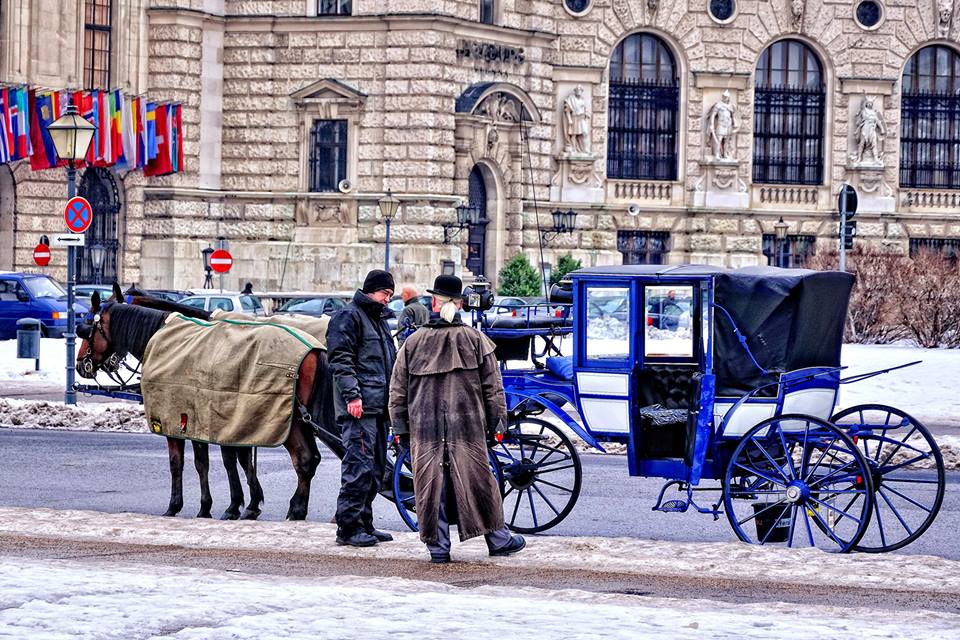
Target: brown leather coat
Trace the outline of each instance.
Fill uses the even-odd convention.
[[[447,495],[447,504],[455,507],[456,521],[448,511],[451,522],[457,521],[460,539],[465,540],[497,530],[504,525],[500,490],[490,468],[486,441],[488,432],[494,430],[501,421],[506,425],[507,413],[502,381],[492,341],[475,329],[456,321],[452,324],[435,318],[408,338],[400,350],[392,374],[388,407],[395,432],[410,434],[415,493],[421,541],[436,542],[440,494],[446,472],[453,496]]]

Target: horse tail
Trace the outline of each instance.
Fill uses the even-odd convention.
[[[310,412],[315,425],[316,436],[336,455],[342,459],[345,453],[340,435],[340,431],[335,418],[335,385],[332,370],[329,364],[327,350],[317,350],[316,371],[314,381],[313,395],[310,402]]]

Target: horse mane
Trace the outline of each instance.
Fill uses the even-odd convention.
[[[131,304],[152,309],[168,312],[177,312],[186,317],[195,318],[206,320],[210,320],[210,313],[202,309],[155,297],[144,294],[131,294]]]
[[[146,346],[151,337],[161,328],[169,313],[161,310],[127,304],[115,303],[110,306],[110,332],[115,352],[128,352],[139,360],[143,359]]]

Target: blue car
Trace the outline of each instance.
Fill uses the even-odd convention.
[[[46,275],[25,273],[0,273],[0,339],[12,339],[16,337],[17,321],[22,318],[35,318],[41,321],[43,336],[48,337],[62,337],[67,328],[67,293],[58,282]],[[88,306],[79,302],[75,307],[78,313],[86,313]]]

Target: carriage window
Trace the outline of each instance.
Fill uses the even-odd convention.
[[[674,357],[691,358],[694,352],[691,317],[693,310],[693,286],[646,286],[644,301],[645,301],[644,324],[645,328],[644,357]]]
[[[591,287],[586,290],[586,357],[596,359],[624,359],[630,355],[629,306],[629,288]]]

